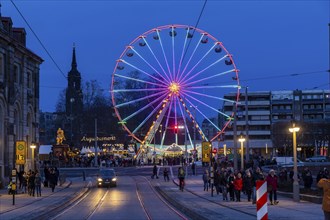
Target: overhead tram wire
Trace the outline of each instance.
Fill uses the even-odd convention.
[[[66,80],[67,79],[66,75],[64,73],[60,68],[59,66],[49,52],[38,36],[32,28],[28,22],[19,9],[16,5],[13,0],[10,0],[10,1],[13,5],[22,18],[29,28],[40,44],[52,61],[63,76]]]
[[[204,10],[207,2],[207,0],[205,0],[204,3],[204,4],[198,18],[196,23],[194,27],[194,29],[192,33],[192,37],[193,36],[198,25]],[[191,43],[191,41],[189,41],[187,46],[183,55],[182,60],[183,61],[184,59],[188,49]]]
[[[324,70],[320,71],[316,71],[300,73],[293,73],[289,74],[277,75],[265,77],[261,77],[246,79],[240,79],[241,82],[248,82],[260,80],[265,80],[279,78],[293,77],[297,77],[302,75],[313,74],[323,73],[329,71],[327,70]],[[220,83],[218,82],[214,82],[212,83],[208,83],[208,85],[215,85]]]

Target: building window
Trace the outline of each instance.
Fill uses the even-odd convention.
[[[15,83],[19,84],[20,82],[20,66],[16,64],[14,66],[14,72],[13,76],[14,82]]]
[[[27,85],[26,84],[27,88],[32,88],[32,73],[31,72],[27,72],[27,83],[26,81]]]

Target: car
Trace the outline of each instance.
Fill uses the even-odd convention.
[[[97,177],[97,186],[100,187],[106,187],[104,186],[111,187],[116,187],[117,185],[117,176],[114,169],[100,169],[98,174]]]
[[[306,158],[306,162],[324,162],[329,161],[329,158],[326,156],[312,156],[314,157]]]
[[[203,165],[202,161],[194,161],[196,167],[197,166],[203,166]],[[192,166],[192,163],[191,164]]]
[[[270,163],[277,164],[278,166],[285,167],[292,167],[294,164],[294,157],[279,156],[279,157],[277,156],[272,158],[272,162]],[[304,162],[303,162],[297,158],[297,166],[304,166]]]

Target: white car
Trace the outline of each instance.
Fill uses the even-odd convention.
[[[194,164],[195,162],[195,166],[202,166],[203,165],[202,161],[195,161]],[[192,163],[191,164],[192,166]]]
[[[324,162],[329,161],[329,158],[326,156],[312,156],[314,157],[306,158],[306,162]]]

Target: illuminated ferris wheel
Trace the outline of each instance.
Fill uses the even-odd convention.
[[[161,146],[173,143],[178,144],[182,131],[178,132],[181,127],[185,135],[185,140],[193,147],[193,140],[192,133],[199,135],[204,141],[211,141],[221,134],[231,121],[233,113],[227,114],[222,109],[224,101],[236,104],[239,96],[239,84],[238,71],[231,55],[220,41],[208,33],[195,27],[184,25],[167,25],[155,28],[144,33],[133,40],[122,53],[117,61],[112,75],[111,92],[114,109],[119,122],[129,135],[143,145],[153,143]],[[200,125],[204,120],[214,131],[212,136],[203,132]],[[227,100],[223,98],[226,93],[237,93],[236,100]],[[219,123],[215,120],[220,114],[224,119],[224,123]]]

